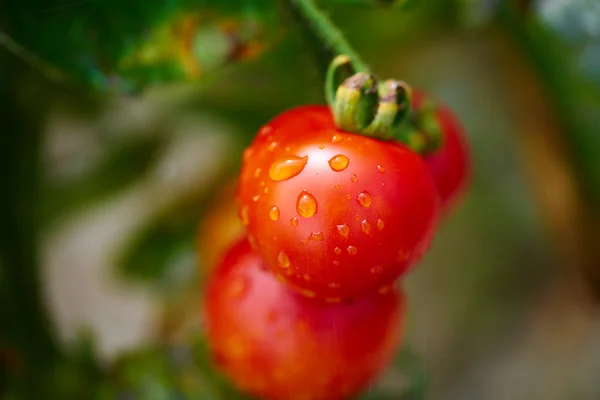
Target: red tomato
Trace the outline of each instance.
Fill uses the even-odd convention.
[[[436,114],[442,131],[442,146],[435,153],[428,155],[424,158],[435,182],[441,200],[443,212],[447,213],[456,203],[466,186],[469,179],[471,166],[465,132],[458,119],[448,106],[439,103]],[[423,91],[413,90],[413,108],[418,110],[429,95]]]
[[[326,298],[332,302],[355,298],[375,290],[388,291],[394,281],[419,260],[430,244],[438,219],[439,201],[435,186],[425,164],[419,156],[402,145],[336,130],[330,110],[325,106],[304,106],[284,112],[261,129],[251,146],[245,150],[238,192],[241,220],[247,228],[252,245],[263,257],[267,265],[281,278],[310,297]]]
[[[373,293],[348,304],[328,304],[308,299],[290,290],[279,282],[266,268],[259,255],[252,251],[247,240],[242,240],[227,253],[222,263],[214,269],[205,294],[205,312],[208,341],[215,361],[237,387],[262,399],[334,400],[347,398],[364,389],[389,363],[398,349],[402,338],[406,305],[404,294],[393,290],[384,294]]]

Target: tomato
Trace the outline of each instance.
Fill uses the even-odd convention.
[[[237,187],[237,180],[224,186],[212,203],[208,206],[206,214],[203,218],[199,225],[196,237],[196,245],[199,255],[199,264],[200,269],[203,273],[213,268],[215,263],[219,261],[225,251],[237,240],[246,233],[238,217],[238,207],[235,199],[235,195]]]
[[[444,212],[448,213],[456,203],[463,192],[469,180],[471,163],[469,156],[469,148],[466,139],[465,131],[458,119],[449,107],[436,100],[437,104],[436,116],[442,132],[442,145],[437,151],[424,157],[426,163],[432,175],[438,191]],[[413,90],[413,108],[418,111],[429,95],[423,91]]]
[[[216,363],[237,387],[262,399],[334,400],[347,398],[365,388],[391,361],[400,344],[403,332],[406,303],[403,293],[393,290],[383,294],[373,293],[348,304],[329,304],[312,300],[298,294],[281,284],[266,268],[260,256],[252,250],[247,240],[242,240],[232,247],[219,266],[215,268],[207,284],[204,306],[208,343]]]
[[[438,219],[439,201],[433,181],[421,157],[402,145],[337,130],[330,111],[326,106],[303,106],[284,112],[261,129],[251,146],[245,150],[238,192],[241,218],[249,233],[249,239],[271,269],[293,287],[301,289],[307,296],[336,301],[355,298],[376,290],[387,291],[394,281],[419,260],[430,244]]]

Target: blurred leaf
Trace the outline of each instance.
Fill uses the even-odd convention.
[[[581,174],[586,192],[592,195],[596,204],[600,204],[600,139],[596,129],[600,124],[600,115],[597,111],[600,107],[600,86],[595,84],[591,78],[582,73],[581,65],[578,61],[579,48],[559,36],[540,18],[526,18],[517,12],[512,2],[507,2],[502,9],[501,18],[510,33],[515,36],[516,41],[529,56],[547,87],[568,133],[565,138],[574,155],[574,161]],[[595,14],[584,13],[586,17],[595,20]],[[584,10],[580,7],[579,12],[582,17]]]
[[[138,0],[123,1],[115,0],[100,1],[88,0],[69,2],[62,0],[41,1],[25,0],[24,1],[4,3],[0,13],[0,27],[19,45],[23,46],[31,55],[59,68],[75,80],[102,91],[136,91],[151,83],[156,83],[197,79],[205,73],[232,61],[253,58],[274,40],[276,23],[271,0],[233,0],[224,2],[207,0],[142,1]]]

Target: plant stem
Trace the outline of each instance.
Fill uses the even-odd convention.
[[[319,43],[322,51],[324,50],[327,55],[326,66],[337,55],[343,54],[349,57],[354,69],[358,72],[364,72],[369,73],[369,68],[347,41],[342,33],[323,12],[317,6],[314,0],[284,0],[285,4],[290,10],[293,16],[297,19],[298,23],[304,27],[306,32],[311,34],[311,41]]]

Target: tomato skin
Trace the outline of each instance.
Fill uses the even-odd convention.
[[[449,107],[436,100],[438,104],[436,115],[442,131],[442,147],[435,152],[424,157],[426,163],[432,175],[439,194],[442,206],[442,212],[447,215],[456,205],[464,192],[470,178],[471,163],[469,147],[466,138],[465,130],[458,119]],[[426,99],[430,97],[428,93],[418,90],[413,90],[413,108],[418,110]]]
[[[406,303],[403,292],[393,290],[385,294],[374,293],[348,304],[328,304],[308,299],[294,292],[279,282],[266,268],[259,255],[252,250],[247,240],[242,240],[232,247],[210,277],[205,294],[204,309],[209,347],[216,363],[238,388],[264,399],[286,399],[293,393],[293,399],[314,400],[333,400],[344,399],[364,389],[391,361],[402,340]]]
[[[377,290],[385,291],[422,256],[430,245],[437,223],[439,208],[439,199],[432,179],[421,157],[402,145],[336,130],[330,110],[325,106],[302,106],[282,113],[261,129],[251,146],[245,150],[238,194],[241,218],[248,231],[250,241],[268,265],[280,278],[309,297],[315,297],[333,302],[356,298]]]

